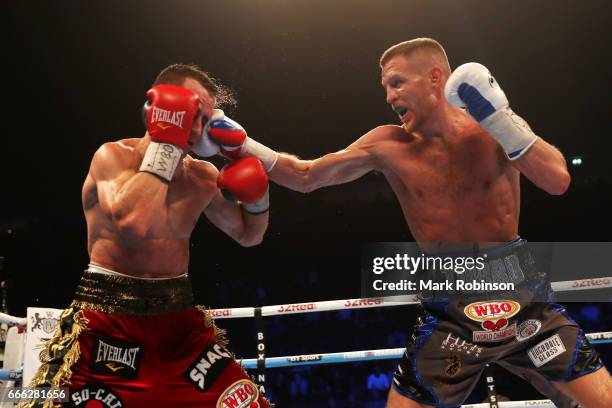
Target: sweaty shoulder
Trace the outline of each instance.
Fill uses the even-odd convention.
[[[91,163],[90,174],[95,178],[105,177],[103,175],[137,166],[141,159],[139,154],[134,148],[138,139],[124,139],[119,141],[103,143],[95,153]]]
[[[404,130],[401,126],[393,125],[382,125],[371,130],[365,134],[352,144],[349,148],[358,148],[368,150],[374,150],[387,142],[395,142],[399,141],[406,142],[414,138]]]

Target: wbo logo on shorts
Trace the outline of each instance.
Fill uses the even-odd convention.
[[[483,301],[471,303],[464,308],[464,314],[470,319],[481,323],[482,331],[473,331],[473,342],[498,342],[515,336],[517,332],[517,328],[516,323],[510,324],[509,319],[514,316],[520,311],[521,307],[519,303],[511,300],[495,300],[491,301]]]
[[[245,379],[237,381],[228,387],[221,395],[217,401],[216,408],[260,408],[260,404],[258,402],[259,392],[257,387],[252,381]]]

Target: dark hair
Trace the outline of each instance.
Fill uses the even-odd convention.
[[[218,80],[214,78],[194,64],[186,64],[179,63],[170,65],[162,70],[155,79],[153,86],[160,84],[167,84],[180,86],[186,78],[191,78],[196,80],[208,91],[210,95],[216,99],[216,105],[220,107],[227,106],[235,106],[237,102],[231,89],[221,84]]]

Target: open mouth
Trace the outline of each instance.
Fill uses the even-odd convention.
[[[393,109],[400,117],[407,113],[407,108],[403,107],[394,107]]]

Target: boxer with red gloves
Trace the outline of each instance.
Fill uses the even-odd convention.
[[[146,105],[146,121],[148,133],[151,140],[140,167],[140,171],[146,171],[157,175],[170,182],[174,172],[187,148],[192,123],[199,104],[199,99],[196,93],[188,89],[174,85],[161,84],[154,87],[147,92],[149,101]]]
[[[195,306],[188,272],[190,236],[201,214],[243,246],[258,245],[262,240],[268,224],[268,178],[262,164],[253,157],[235,160],[220,172],[209,162],[194,159],[186,154],[196,145],[201,146],[204,123],[213,116],[219,88],[211,78],[195,66],[176,64],[166,68],[157,76],[145,106],[147,133],[142,137],[105,143],[94,155],[83,189],[82,199],[88,231],[89,267],[84,273],[72,303],[64,312],[54,337],[45,344],[42,365],[33,381],[32,386],[68,386],[70,395],[65,407],[105,407],[120,408],[161,407],[235,407],[268,408],[268,402],[228,350],[224,332],[216,328],[211,316],[203,307]],[[27,407],[43,406],[32,401]],[[45,407],[56,406],[47,400]]]

